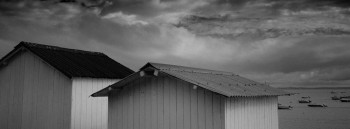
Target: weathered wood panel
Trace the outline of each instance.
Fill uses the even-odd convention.
[[[157,121],[158,123],[157,124],[158,128],[156,129],[164,129],[164,113],[165,115],[164,110],[165,112],[164,107],[164,85],[163,81],[164,83],[164,78],[162,77],[158,78],[160,79],[156,79],[157,83],[157,88],[156,86],[157,94]],[[139,107],[135,107],[133,108],[137,108]]]
[[[23,91],[24,73],[24,69],[25,59],[22,54],[16,55],[16,59],[9,61],[7,66],[0,69],[0,123],[0,128],[5,129],[19,129],[21,128],[21,124],[17,124],[17,122],[22,123],[22,118],[23,100]]]
[[[90,97],[91,94],[96,92],[118,81],[117,79],[104,79],[82,78],[73,78],[72,87],[72,99],[71,116],[72,121],[71,125],[71,129],[107,129],[108,121],[108,97]]]
[[[114,116],[109,116],[109,123],[115,123],[133,125],[131,126],[123,126],[116,124],[110,124],[109,129],[112,129],[122,127],[122,129],[136,129],[153,128],[158,127],[158,129],[178,129],[182,128],[201,129],[255,129],[278,129],[277,106],[277,97],[234,97],[228,98],[218,94],[175,78],[161,74],[157,77],[144,77],[136,81],[129,84],[121,90],[115,91],[109,96],[109,115],[116,115]],[[133,102],[122,103],[126,100]],[[132,109],[133,114],[123,112],[130,112]],[[120,106],[123,108],[118,108],[115,104]],[[133,115],[133,119],[128,119],[132,115]]]
[[[190,95],[190,104],[191,102],[190,107],[191,121],[190,125],[191,123],[191,129],[199,129],[198,124],[198,90],[194,90],[198,88],[197,86],[193,86],[190,88],[194,87],[193,90],[191,88]]]
[[[61,73],[35,55],[27,51],[19,54],[14,57],[9,61],[8,65],[0,69],[0,89],[1,93],[0,104],[0,128],[3,129],[56,129],[69,128],[70,124],[70,117],[71,83],[70,79],[65,76]]]
[[[225,120],[226,125],[226,129],[257,129],[255,128],[264,129],[278,129],[277,103],[277,97],[230,97],[232,98],[227,98],[225,102],[226,104],[226,122]]]
[[[109,96],[109,129],[143,129],[147,128],[170,129],[182,129],[186,128],[197,129],[212,129],[215,127],[224,127],[224,119],[221,119],[223,111],[225,103],[221,102],[223,98],[217,94],[199,87],[194,87],[193,85],[178,79],[160,74],[157,78],[151,77],[144,77],[127,85],[126,87],[112,92]],[[131,124],[134,126],[122,126],[125,124]],[[129,103],[123,103],[126,99]],[[133,113],[123,113],[126,112],[130,112],[131,109]],[[128,119],[132,116],[133,119]],[[125,118],[128,121],[124,121]]]
[[[164,98],[164,102],[163,100],[164,104],[163,106],[164,108],[164,129],[170,129],[170,102],[171,104],[170,97],[170,93],[175,91],[171,91],[170,88],[170,78],[168,77],[163,77],[158,79],[163,79],[164,81],[163,85],[164,89],[164,94],[163,92]],[[144,107],[139,107],[142,108]]]

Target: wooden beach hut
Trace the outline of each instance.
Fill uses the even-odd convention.
[[[277,103],[279,95],[287,95],[288,93],[240,76],[232,73],[179,66],[164,64],[152,63],[148,63],[137,72],[112,85],[111,85],[91,95],[94,97],[99,97],[108,96],[109,99],[108,124],[109,129],[278,129],[278,124]]]
[[[0,60],[0,129],[107,129],[107,122],[108,98],[95,98],[89,97],[91,94],[133,73],[133,71],[119,63],[102,53],[77,50],[25,42],[21,42],[10,52]]]

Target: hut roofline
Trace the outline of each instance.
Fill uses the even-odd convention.
[[[77,77],[102,78],[121,79],[135,72],[134,71],[115,61],[106,55],[102,53],[98,52],[85,51],[81,50],[64,48],[55,46],[44,45],[35,43],[26,42],[22,41],[10,52],[0,60],[0,68],[5,66],[9,60],[17,54],[24,50],[30,51],[32,53],[37,56],[50,65],[61,72],[65,75],[70,78]]]
[[[148,63],[142,67],[138,72],[131,75],[122,80],[103,89],[91,95],[91,96],[95,97],[102,96],[107,96],[110,91],[122,87],[129,82],[136,79],[141,77],[143,71],[149,71],[156,70],[156,71],[184,81],[192,84],[223,95],[229,97],[241,97],[264,96],[272,96],[289,95],[291,94],[280,89],[274,88],[265,84],[260,83],[240,76],[239,75],[228,72],[217,71],[204,69],[194,68],[182,66],[173,65],[156,63]]]

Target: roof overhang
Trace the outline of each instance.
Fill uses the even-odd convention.
[[[158,76],[160,71],[156,69],[149,67],[151,68],[149,68],[142,70],[141,70],[126,77],[120,81],[117,82],[101,90],[96,92],[91,95],[93,97],[103,97],[108,96],[109,92],[119,90],[123,88],[123,86],[129,83],[142,77],[151,76]]]
[[[1,57],[0,64],[0,68],[7,65],[9,60],[16,55],[21,52],[29,50],[24,47],[17,47],[11,51],[2,58]]]

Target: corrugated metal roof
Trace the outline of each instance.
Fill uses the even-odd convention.
[[[225,72],[210,70],[195,68],[180,66],[164,64],[154,63],[149,63],[140,69],[141,71],[151,67],[156,69],[160,72],[165,73],[169,75],[199,86],[212,91],[229,97],[236,96],[248,97],[249,96],[270,96],[286,95],[291,94],[279,89],[274,88],[269,86],[240,76],[229,72]],[[106,91],[101,90],[101,92],[97,92],[92,96],[102,96],[106,95]],[[117,83],[127,83],[123,80],[112,85],[113,88],[116,88],[113,86],[121,86]],[[135,75],[130,77],[135,78]],[[107,90],[108,88],[104,89]]]
[[[209,70],[180,66],[170,65],[166,64],[152,63],[147,64],[161,71],[178,78],[200,86],[209,90],[228,96],[268,96],[283,95],[290,94],[282,90],[277,89],[261,83],[251,80],[229,72],[225,72]]]
[[[125,77],[135,72],[115,61],[104,54],[99,52],[95,52],[85,51],[73,49],[69,49],[60,47],[44,45],[33,43],[25,42],[21,42],[15,47],[16,48],[3,58],[0,61],[1,62],[8,58],[8,56],[12,55],[18,51],[18,49],[25,48],[33,53],[45,61],[49,64],[57,69],[70,78],[75,77],[81,77],[102,78],[116,78],[120,79]]]

